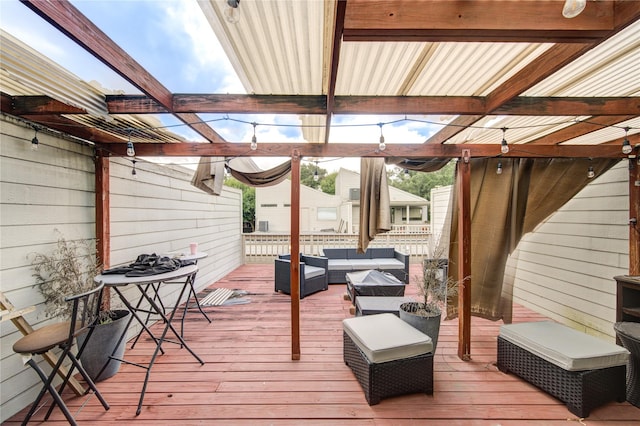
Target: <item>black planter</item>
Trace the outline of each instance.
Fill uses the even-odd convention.
[[[417,313],[424,304],[417,302],[407,302],[400,305],[399,314],[400,318],[418,330],[429,336],[432,340],[433,346],[433,352],[435,355],[439,333],[441,318],[441,314],[426,316]]]
[[[121,362],[113,359],[109,359],[109,355],[113,353],[116,358],[123,359],[126,340],[126,336],[118,342],[128,324],[131,313],[127,310],[113,310],[113,321],[109,323],[98,325],[94,330],[80,358],[81,363],[94,382],[98,382],[113,376],[118,372]],[[87,334],[78,335],[77,341],[79,346],[83,344]],[[108,361],[108,364],[99,376],[98,375]]]

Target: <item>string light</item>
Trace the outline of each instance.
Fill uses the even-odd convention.
[[[252,123],[253,127],[253,136],[252,136],[250,148],[254,151],[257,150],[257,144],[256,129],[257,123],[254,122]]]
[[[133,143],[131,140],[131,131],[129,131],[129,139],[127,143],[127,150],[126,152],[128,157],[134,157],[135,155],[135,151]]]
[[[623,141],[622,148],[622,150],[623,154],[627,155],[631,153],[633,149],[628,139],[628,131],[630,130],[629,126],[624,128],[625,132],[625,137]]]
[[[498,161],[496,172],[496,174],[501,175],[503,173],[503,169],[501,161]]]
[[[591,179],[595,177],[595,172],[593,166],[589,166],[587,176],[590,180]]]
[[[227,22],[232,23],[230,24],[235,24],[239,22],[240,16],[240,11],[238,7],[241,0],[225,0],[224,12],[224,16]]]
[[[382,131],[383,123],[379,123],[380,131],[379,149],[380,151],[384,151],[386,147],[385,139],[383,134]]]
[[[38,151],[39,141],[37,137],[38,128],[34,126],[33,129],[34,127],[35,134],[32,140],[31,141],[31,150],[33,151]]]
[[[503,131],[503,138],[501,144],[501,151],[504,155],[505,154],[509,152],[509,147],[506,140],[506,132],[507,128],[505,127],[504,126],[501,130]]]
[[[318,167],[318,161],[316,161],[315,164],[315,169],[313,177],[313,180],[317,182],[319,180]]]
[[[131,173],[134,178],[137,178],[137,173],[135,165],[136,164],[136,160],[132,160],[132,169]]]
[[[579,15],[585,8],[588,0],[566,0],[562,11],[562,15],[566,18],[573,18]]]
[[[410,174],[408,169],[404,169],[404,174],[403,176],[405,180],[410,178]]]

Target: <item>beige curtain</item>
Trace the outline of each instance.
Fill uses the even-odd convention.
[[[387,179],[385,162],[383,158],[365,158],[361,158],[360,185],[360,199],[359,234],[357,252],[364,253],[368,246],[369,242],[373,240],[378,233],[388,232],[391,228],[390,217],[390,199]]]
[[[225,161],[224,157],[201,157],[197,168],[192,178],[191,184],[209,194],[214,195],[220,195],[224,179],[224,175]]]
[[[449,158],[414,158],[410,159],[394,157],[389,157],[384,161],[388,164],[392,164],[407,170],[426,172],[433,172],[439,170],[452,160]]]
[[[473,315],[493,320],[501,319],[506,323],[511,322],[512,290],[510,284],[505,285],[504,278],[505,265],[509,254],[513,252],[523,235],[529,232],[579,192],[591,180],[587,178],[588,167],[592,166],[597,176],[609,169],[620,160],[606,159],[502,159],[471,159],[471,310]],[[457,266],[458,260],[458,249],[457,190],[455,184],[449,254],[449,273],[452,279],[459,281]],[[456,316],[458,305],[448,306],[447,313],[449,318]],[[499,161],[504,171],[499,176],[496,172]]]
[[[286,178],[291,170],[291,161],[285,162],[269,170],[261,170],[250,157],[241,157],[226,161],[226,167],[237,180],[251,186],[269,186],[278,184]],[[201,157],[198,167],[191,181],[192,185],[212,195],[220,195],[224,179],[225,159],[221,157]]]

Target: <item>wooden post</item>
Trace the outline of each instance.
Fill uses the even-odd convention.
[[[110,166],[110,162],[109,158],[104,156],[102,151],[98,150],[95,160],[95,217],[96,255],[105,270],[110,267]],[[110,310],[110,291],[103,292],[102,310]]]
[[[638,163],[638,158],[630,158],[629,161],[629,275],[634,276],[640,275],[640,186],[640,166]],[[640,155],[640,151],[636,155]]]
[[[300,158],[297,151],[292,152],[291,171],[291,205],[290,210],[291,214],[290,229],[291,247],[290,254],[291,258],[290,265],[290,289],[291,311],[292,351],[292,360],[299,360],[301,356],[300,343],[300,313],[299,309],[300,301],[300,267],[299,263],[300,255],[300,247],[299,243],[300,231],[299,223],[300,215]]]
[[[458,271],[459,285],[458,298],[459,310],[458,314],[459,324],[459,330],[458,353],[459,358],[466,361],[471,359],[470,351],[471,309],[471,233],[470,190],[470,177],[471,167],[469,150],[462,150],[462,157],[458,163],[457,171],[458,199]]]

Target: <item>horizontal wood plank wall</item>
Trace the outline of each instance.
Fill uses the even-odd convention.
[[[622,162],[604,174],[596,178],[575,197],[549,218],[532,233],[525,236],[518,246],[517,261],[512,261],[510,267],[517,266],[515,274],[514,301],[553,319],[585,332],[614,342],[615,302],[616,286],[614,276],[628,273],[628,175],[626,162]]]
[[[38,132],[38,151],[31,150],[31,140],[36,135],[33,129],[3,116],[0,120],[0,289],[15,307],[20,308],[36,305],[37,310],[24,316],[35,329],[47,321],[43,312],[43,298],[34,286],[35,282],[31,266],[32,254],[36,252],[49,252],[54,249],[58,238],[57,229],[68,240],[95,238],[94,177],[93,150],[45,132]],[[1,379],[0,388],[1,397],[0,414],[2,421],[32,402],[41,388],[41,382],[31,368],[24,366],[20,356],[13,353],[12,346],[22,335],[10,321],[0,322],[0,375]],[[45,371],[50,371],[47,363],[41,363]]]
[[[224,276],[242,264],[242,195],[240,190],[225,187],[220,196],[210,195],[192,186],[190,182],[194,171],[183,167],[162,165],[141,161],[136,162],[136,178],[132,179],[132,164],[129,159],[111,158],[111,256],[112,266],[129,263],[141,254],[188,253],[190,242],[197,242],[199,251],[206,252],[209,256],[198,261],[199,270],[196,279],[196,289],[201,290]],[[174,301],[179,295],[180,286],[164,286],[163,291],[164,299]],[[130,288],[127,294],[135,295],[137,290]],[[112,302],[119,303],[118,298],[112,295]],[[132,328],[129,333],[135,333],[138,329]]]
[[[36,311],[26,315],[26,320],[36,328],[46,321],[43,313],[42,298],[34,285],[29,253],[51,251],[57,240],[56,228],[68,239],[95,238],[95,217],[93,149],[42,131],[38,132],[39,146],[37,151],[31,151],[31,139],[36,135],[32,128],[4,116],[0,120],[0,220],[0,287],[7,297],[18,308],[37,305]],[[208,257],[200,261],[196,284],[198,289],[205,288],[242,264],[241,222],[242,218],[242,198],[240,190],[225,188],[220,196],[211,196],[190,185],[192,170],[176,166],[163,166],[143,161],[136,162],[136,180],[131,174],[132,162],[127,159],[111,159],[111,207],[112,265],[128,263],[140,253],[186,251],[190,242],[198,242],[200,250],[208,253]],[[0,324],[0,395],[0,423],[31,403],[40,389],[39,378],[12,352],[12,345],[22,336],[9,320]]]

